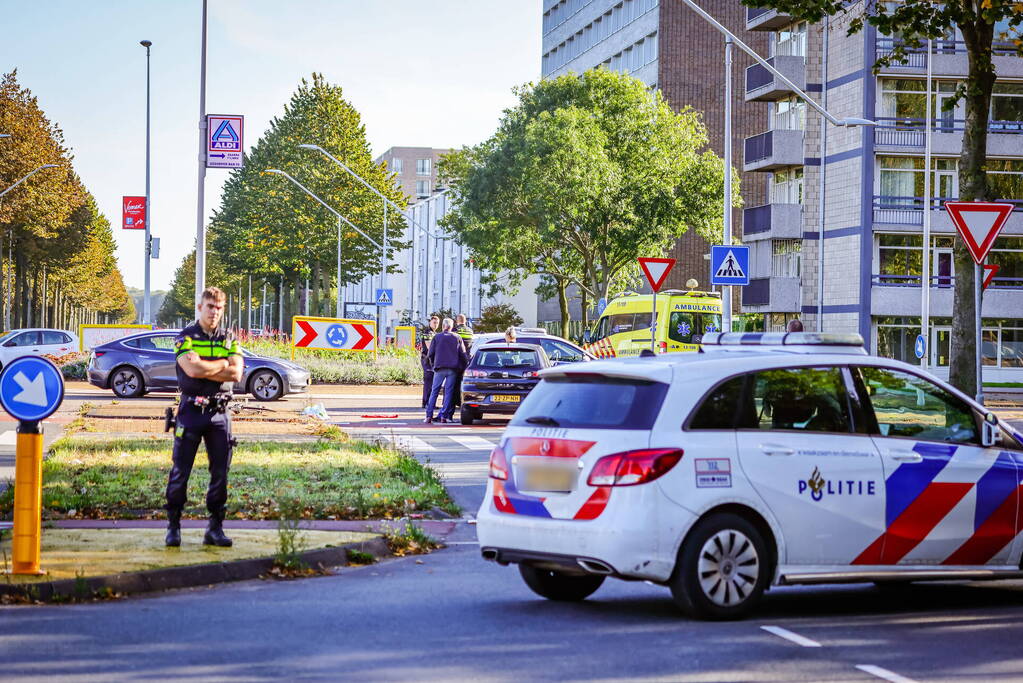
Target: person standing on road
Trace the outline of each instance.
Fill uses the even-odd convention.
[[[452,332],[454,324],[450,318],[445,318],[442,323],[442,332],[433,337],[428,353],[428,359],[434,371],[431,391],[426,408],[425,423],[432,423],[436,400],[442,387],[444,388],[444,400],[437,422],[444,423],[451,422],[454,411],[454,396],[460,389],[455,377],[468,365],[468,356],[462,341],[458,335]]]
[[[467,355],[472,347],[473,335],[473,329],[468,325],[467,318],[464,314],[458,314],[455,319],[454,333],[459,336],[463,343]],[[460,388],[465,366],[464,366],[457,372],[456,383],[456,387]],[[454,407],[460,406],[461,402],[460,389],[456,394]]]
[[[440,326],[440,316],[432,315],[429,321],[429,327],[423,334],[421,346],[421,365],[423,372],[423,387],[421,408],[426,408],[431,390],[434,373],[428,358],[429,344],[437,333]]]
[[[205,442],[209,465],[210,479],[206,497],[209,522],[203,541],[204,545],[230,547],[233,541],[225,535],[222,526],[227,498],[227,478],[234,443],[227,408],[234,382],[240,381],[243,373],[243,358],[240,346],[234,336],[221,325],[226,299],[225,293],[217,287],[209,287],[202,293],[196,322],[183,329],[175,341],[177,379],[181,394],[175,422],[175,436],[171,469],[166,490],[168,525],[165,544],[171,547],[181,546],[180,519],[187,497],[187,486],[200,440]]]

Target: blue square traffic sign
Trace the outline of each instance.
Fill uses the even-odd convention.
[[[386,289],[376,288],[375,303],[378,306],[389,306],[393,305],[393,289]]]
[[[749,247],[734,245],[712,245],[711,250],[711,285],[736,285],[743,286],[749,284]]]

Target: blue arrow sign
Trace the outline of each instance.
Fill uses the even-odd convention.
[[[0,374],[0,405],[13,417],[24,422],[37,422],[51,415],[60,405],[64,396],[64,384],[61,372],[50,360],[36,356],[24,356],[16,359],[7,365]]]
[[[914,349],[915,354],[918,359],[922,359],[926,352],[926,341],[924,336],[921,334],[916,337]]]
[[[376,291],[375,302],[377,306],[389,306],[393,305],[393,289],[385,289],[377,288]]]
[[[711,285],[736,285],[743,286],[749,284],[749,247],[736,245],[713,245],[711,255]]]

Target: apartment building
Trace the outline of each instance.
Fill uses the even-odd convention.
[[[689,107],[701,113],[708,133],[710,148],[721,156],[724,150],[724,38],[678,0],[543,0],[541,77],[550,78],[600,67],[628,73],[657,88],[675,111]],[[667,254],[650,254],[675,258],[677,263],[663,287],[681,289],[691,277],[709,289],[709,245],[694,233],[686,233]],[[732,143],[735,166],[740,164],[743,139],[762,131],[768,105],[759,103],[745,105],[739,75],[753,61],[738,50],[734,50],[733,123]],[[744,33],[746,12],[737,0],[708,0],[700,4],[731,30]],[[744,176],[740,189],[748,206],[766,203],[765,187],[757,176]],[[766,53],[768,35],[755,32],[748,37],[752,47]],[[738,239],[742,211],[737,208],[733,215],[733,235]],[[541,306],[542,319],[557,312],[556,302]]]
[[[438,186],[438,164],[441,158],[452,150],[426,147],[391,147],[374,160],[376,164],[385,163],[388,170],[396,175],[396,180],[409,199],[410,203],[431,195]]]
[[[760,64],[747,68],[744,81],[746,102],[768,102],[769,110],[761,132],[743,141],[743,172],[761,176],[768,201],[743,209],[742,240],[751,246],[752,283],[742,291],[743,312],[763,313],[767,329],[778,329],[784,319],[801,314],[807,329],[815,329],[820,315],[826,331],[859,332],[877,354],[917,363],[913,344],[921,329],[923,259],[930,264],[927,366],[941,375],[948,369],[955,276],[951,249],[957,234],[941,202],[958,198],[957,165],[963,138],[963,104],[947,112],[941,108],[967,74],[967,54],[958,32],[935,42],[930,53],[932,118],[926,121],[928,49],[911,49],[903,62],[872,73],[874,62],[894,49],[896,38],[880,35],[871,27],[849,37],[847,19],[837,18],[812,26],[772,10],[746,9],[746,34],[768,34],[771,63],[838,117],[857,117],[877,121],[877,126],[836,127],[826,123]],[[984,296],[982,348],[986,382],[1023,380],[1023,213],[1014,212],[987,261],[1002,268]],[[996,196],[1023,208],[1023,60],[997,49],[995,63],[998,76],[989,125],[989,178]],[[925,196],[926,131],[931,130],[931,197]],[[930,245],[923,245],[924,212],[929,212]],[[823,263],[823,298],[819,295]]]

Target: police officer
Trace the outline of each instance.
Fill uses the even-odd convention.
[[[176,417],[172,468],[170,472],[166,492],[168,519],[168,529],[165,541],[166,546],[180,546],[180,519],[187,495],[187,485],[200,439],[204,440],[209,464],[210,480],[206,498],[209,520],[202,544],[226,547],[232,546],[232,540],[225,535],[222,527],[227,497],[227,479],[233,443],[229,417],[226,410],[234,383],[242,379],[243,357],[238,343],[230,332],[220,326],[226,300],[225,292],[215,287],[209,287],[202,293],[196,322],[183,329],[175,341],[177,378],[181,397]]]

